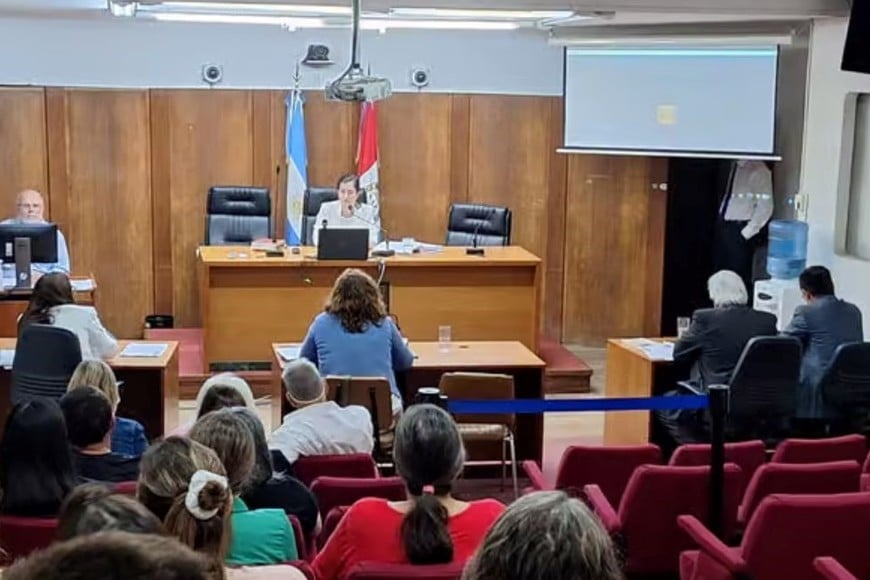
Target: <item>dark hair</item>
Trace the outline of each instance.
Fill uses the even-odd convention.
[[[234,494],[240,494],[247,485],[253,471],[255,463],[255,451],[254,438],[243,419],[231,409],[220,409],[204,416],[193,425],[189,435],[192,440],[212,449],[216,454],[225,468],[230,486]]]
[[[0,489],[2,493],[0,500],[0,512],[5,514],[38,517],[55,517],[64,498],[75,487],[75,476],[64,417],[57,403],[49,399],[38,398],[15,405],[8,418],[0,449]]]
[[[98,484],[84,484],[73,490],[61,506],[58,525],[58,539],[63,540],[104,531],[116,530],[144,534],[165,534],[165,530],[160,520],[142,504],[131,497],[113,493],[108,487]]]
[[[380,325],[387,315],[386,309],[380,292],[374,280],[366,273],[358,269],[348,268],[337,278],[324,311],[337,317],[346,331],[352,333],[362,333],[369,324]]]
[[[225,573],[222,567],[216,567],[208,557],[197,553],[169,537],[147,534],[136,534],[120,531],[107,531],[75,538],[68,541],[54,544],[46,549],[18,562],[3,573],[3,580],[80,580],[86,578],[123,578],[127,580],[223,580]]]
[[[245,488],[249,490],[259,487],[274,476],[274,466],[262,422],[256,414],[244,407],[235,407],[229,411],[239,418],[251,434],[254,444],[254,466]]]
[[[41,276],[36,282],[28,306],[19,321],[18,328],[19,333],[27,326],[34,323],[47,324],[52,324],[54,320],[49,310],[56,306],[67,304],[73,304],[75,301],[69,277],[64,273],[58,271]]]
[[[453,544],[447,527],[448,513],[438,498],[449,495],[453,482],[462,470],[465,454],[459,431],[450,415],[434,405],[420,404],[411,407],[403,414],[396,427],[393,452],[396,471],[403,478],[414,504],[404,517],[401,527],[401,536],[408,561],[413,564],[430,564],[447,563],[453,560]],[[433,486],[433,494],[424,493],[424,486]]]
[[[208,389],[203,397],[197,420],[208,413],[219,409],[237,407],[246,407],[246,401],[238,391],[231,387],[219,384]]]
[[[336,189],[339,189],[341,185],[352,182],[356,190],[359,191],[360,187],[360,184],[358,175],[354,173],[346,173],[341,176],[338,180],[336,184]]]
[[[113,419],[113,409],[107,397],[100,391],[92,387],[80,387],[68,392],[61,398],[60,403],[66,422],[70,443],[75,447],[81,449],[101,442],[112,429]]]
[[[834,286],[830,272],[825,266],[809,266],[800,274],[799,281],[799,285],[802,290],[812,297],[832,295],[835,293]]]
[[[581,501],[570,497],[562,491],[534,493],[524,496],[509,506],[488,532],[476,553],[468,563],[462,580],[534,580],[540,578],[559,580],[621,580],[623,577],[612,541],[597,519]]]

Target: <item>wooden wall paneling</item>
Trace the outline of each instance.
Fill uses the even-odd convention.
[[[329,101],[325,99],[323,91],[306,91],[305,96],[305,115],[308,161],[308,181],[311,186],[323,187],[334,186],[338,179],[342,174],[356,170],[356,153],[358,138],[359,116],[360,104]]]
[[[649,158],[649,173],[653,186],[649,194],[647,218],[647,239],[645,247],[645,284],[646,290],[644,307],[645,311],[643,334],[647,336],[660,336],[662,332],[662,305],[664,270],[664,254],[667,223],[668,187],[668,161],[663,158]]]
[[[257,178],[264,178],[265,170],[261,167],[255,175],[254,120],[254,104],[251,90],[206,90],[152,90],[152,101],[166,111],[153,120],[164,125],[151,127],[156,140],[153,145],[169,162],[155,168],[158,172],[157,180],[163,189],[159,194],[164,205],[168,199],[170,219],[170,243],[172,254],[172,309],[177,327],[200,326],[195,259],[196,248],[203,243],[207,192],[213,185],[269,185],[257,182]]]
[[[447,215],[451,199],[452,170],[451,155],[451,130],[452,112],[450,94],[397,94],[379,104],[379,139],[382,224],[393,239],[408,236],[427,242],[443,243],[446,231]]]
[[[148,92],[143,90],[52,90],[47,102],[50,140],[51,195],[56,217],[67,235],[74,272],[93,272],[99,284],[99,304],[101,317],[108,328],[121,337],[139,337],[141,333],[144,316],[153,310],[152,214],[149,115]]]
[[[165,91],[151,91],[149,95],[151,115],[151,149],[153,255],[154,279],[154,301],[155,313],[172,314],[174,291],[173,265],[172,228],[173,215],[172,211],[170,169],[171,162],[170,133],[170,102]]]
[[[469,185],[469,201],[510,207],[513,213],[512,243],[522,246],[544,259],[547,253],[547,209],[550,186],[551,144],[551,97],[482,95],[472,95],[470,108]]]
[[[280,118],[276,118],[276,111],[272,108],[273,91],[257,90],[252,92],[252,166],[253,176],[252,185],[268,187],[270,191],[272,213],[273,237],[277,237],[277,226],[284,221],[282,215],[277,212],[277,204],[279,197],[278,185],[279,177],[285,177],[274,155],[276,138],[283,134],[283,115],[277,112]]]
[[[50,218],[50,200],[48,196],[48,178],[45,107],[45,91],[41,88],[0,88],[0,134],[3,148],[0,157],[0,173],[3,177],[3,185],[0,189],[0,216],[7,217],[14,215],[16,210],[15,201],[17,193],[24,189],[34,189],[44,194],[46,206],[46,216]]]
[[[563,144],[563,106],[562,99],[550,99],[550,140],[549,151],[550,159],[549,192],[546,211],[547,229],[547,240],[542,298],[543,332],[548,336],[561,340],[562,334],[562,313],[564,289],[564,267],[566,208],[567,166],[567,156],[556,152]]]
[[[607,338],[648,334],[660,308],[662,254],[664,214],[660,193],[652,188],[661,175],[663,160],[643,158],[581,155],[571,155],[568,160],[568,175],[564,275],[563,337],[565,341],[599,345]]]
[[[276,239],[284,239],[286,219],[286,195],[287,171],[285,138],[286,126],[286,114],[285,99],[288,91],[278,90],[270,91],[257,91],[254,98],[262,92],[268,95],[268,104],[270,111],[269,154],[271,175],[271,186]],[[258,149],[255,153],[255,159],[264,154]]]
[[[471,96],[462,94],[452,95],[451,106],[452,121],[451,130],[451,178],[450,199],[451,203],[467,203],[469,198],[469,176],[470,118]]]

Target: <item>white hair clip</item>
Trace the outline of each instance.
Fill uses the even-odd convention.
[[[185,499],[185,507],[197,520],[207,520],[216,516],[219,511],[220,507],[210,510],[205,510],[200,507],[199,502],[199,494],[206,485],[210,482],[215,482],[221,485],[222,489],[227,489],[229,480],[225,477],[206,470],[197,470],[193,475],[190,480],[187,493]]]

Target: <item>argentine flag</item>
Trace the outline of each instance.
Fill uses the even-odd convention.
[[[287,176],[286,201],[287,214],[285,228],[285,240],[288,246],[296,246],[301,245],[303,204],[304,194],[307,187],[307,152],[305,134],[303,107],[303,97],[301,91],[294,89],[285,100],[287,112],[286,137]]]

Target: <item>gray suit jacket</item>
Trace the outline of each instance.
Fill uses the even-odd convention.
[[[700,390],[705,390],[712,384],[728,384],[738,361],[747,343],[754,337],[776,335],[776,317],[772,314],[754,310],[747,306],[729,306],[717,308],[696,310],[690,328],[676,343],[674,349],[674,361],[694,363],[690,377]]]
[[[784,333],[799,338],[804,348],[801,370],[801,383],[798,396],[797,409],[797,417],[820,417],[824,415],[818,390],[819,384],[832,359],[837,347],[845,343],[863,341],[862,313],[857,306],[832,296],[827,296],[816,299],[811,303],[797,307],[793,319]]]

